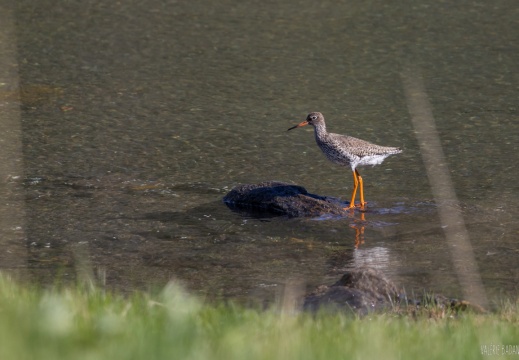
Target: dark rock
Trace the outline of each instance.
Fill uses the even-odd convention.
[[[309,193],[303,187],[286,183],[273,181],[268,181],[257,184],[250,184],[240,185],[231,190],[223,199],[230,208],[254,213],[258,212],[275,216],[284,215],[291,217],[313,217],[326,214],[335,215],[345,215],[343,208],[347,205],[341,203],[338,199],[330,197],[321,196]]]
[[[394,303],[398,298],[398,290],[395,285],[385,278],[381,272],[375,269],[369,268],[361,268],[359,269],[350,270],[344,274],[340,280],[331,286],[321,285],[313,292],[305,297],[303,309],[314,312],[322,308],[334,311],[340,310],[341,311],[347,310],[360,314],[365,314],[371,311],[384,309]]]
[[[431,294],[425,293],[417,298],[409,298],[404,294],[378,270],[364,267],[347,271],[336,283],[330,286],[322,285],[304,298],[303,310],[314,312],[323,309],[330,311],[344,311],[362,315],[375,311],[399,310],[406,309],[431,308],[448,309],[456,311],[470,310],[474,312],[483,313],[487,310],[475,304],[461,300],[446,297],[439,294]]]

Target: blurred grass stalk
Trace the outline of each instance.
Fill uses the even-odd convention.
[[[393,359],[426,357],[439,359],[484,358],[483,349],[493,345],[519,345],[519,303],[503,305],[499,311],[493,314],[455,313],[445,309],[424,309],[408,315],[399,308],[384,314],[375,314],[362,318],[344,314],[321,313],[314,315],[287,310],[286,302],[268,310],[251,309],[229,304],[207,304],[189,294],[175,282],[171,282],[159,294],[136,293],[129,297],[109,293],[96,288],[80,286],[76,289],[66,288],[45,290],[19,285],[8,277],[0,274],[0,359],[258,359],[313,359],[376,358]]]
[[[464,299],[481,306],[487,308],[489,304],[469,236],[460,207],[447,163],[436,127],[431,106],[420,70],[413,66],[409,66],[401,73],[408,108],[429,181],[438,210],[440,220],[446,239],[446,245],[450,251],[455,271],[462,290]]]

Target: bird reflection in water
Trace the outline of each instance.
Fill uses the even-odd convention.
[[[364,244],[365,240],[364,236],[365,228],[367,222],[365,218],[365,210],[361,209],[358,216],[356,216],[356,212],[352,209],[350,212],[349,217],[353,220],[349,226],[355,230],[355,250],[360,246],[358,245]]]

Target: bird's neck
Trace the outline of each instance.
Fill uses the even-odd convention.
[[[326,126],[325,123],[321,122],[319,123],[314,125],[314,127],[315,131],[314,131],[316,139],[318,140],[322,140],[327,134]]]

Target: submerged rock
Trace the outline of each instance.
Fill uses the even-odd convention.
[[[321,285],[313,292],[304,298],[303,310],[316,311],[323,307],[329,310],[349,310],[357,313],[364,314],[371,311],[383,309],[397,301],[399,295],[397,287],[387,279],[383,275],[380,271],[370,268],[361,268],[347,271],[341,278],[341,279],[331,286]]]
[[[335,284],[330,286],[324,285],[319,286],[311,293],[304,298],[303,309],[307,311],[315,312],[321,309],[325,309],[329,311],[346,311],[364,315],[374,311],[405,310],[431,307],[441,309],[450,309],[456,311],[469,310],[483,314],[486,310],[480,306],[467,301],[451,298],[438,294],[429,294],[425,292],[417,298],[410,298],[402,292],[378,270],[371,268],[363,267],[347,271]]]
[[[256,213],[268,214],[275,216],[285,215],[289,217],[313,217],[327,214],[334,215],[345,215],[344,209],[345,205],[335,198],[316,195],[310,193],[303,187],[282,182],[272,181],[267,181],[256,184],[248,184],[240,185],[231,190],[223,199],[226,205],[233,209]]]

